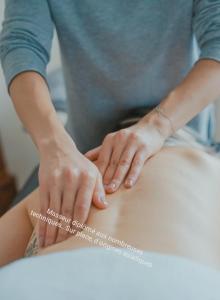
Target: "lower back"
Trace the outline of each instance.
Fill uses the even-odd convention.
[[[174,147],[165,148],[153,157],[145,164],[140,178],[135,186],[131,189],[120,188],[118,192],[108,196],[109,207],[105,210],[98,210],[92,206],[87,225],[95,230],[96,236],[92,236],[92,242],[81,236],[77,237],[71,236],[68,240],[39,251],[39,255],[47,253],[85,247],[98,246],[94,243],[94,239],[103,234],[101,240],[114,246],[111,237],[139,249],[186,256],[212,264],[220,263],[220,241],[217,229],[220,225],[218,213],[220,209],[219,197],[220,193],[220,161],[201,150]]]

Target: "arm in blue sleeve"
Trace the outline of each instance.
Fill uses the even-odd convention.
[[[201,51],[200,55],[200,59],[203,58],[214,59],[212,60],[220,61],[220,0],[194,0],[193,24],[193,27],[197,41]]]
[[[51,45],[53,36],[53,22],[50,13],[50,11],[47,0],[5,0],[5,15],[3,23],[2,30],[0,37],[0,56],[3,69],[7,85],[9,85],[13,78],[18,74],[25,71],[34,71],[40,73],[46,80],[46,69],[50,56]]]

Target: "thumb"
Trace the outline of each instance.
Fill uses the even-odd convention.
[[[85,153],[86,158],[90,159],[88,160],[94,161],[98,159],[99,151],[100,153],[101,146],[99,146],[91,150],[89,150],[89,151]]]
[[[106,200],[106,196],[105,191],[103,186],[102,177],[100,173],[97,178],[97,179],[94,191],[93,198],[92,202],[97,208],[102,209],[106,208],[108,205],[107,201]]]

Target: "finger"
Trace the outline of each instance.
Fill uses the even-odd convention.
[[[131,146],[129,143],[122,154],[115,173],[112,179],[111,184],[113,183],[112,189],[107,191],[110,193],[116,191],[119,187],[125,178],[130,168],[134,157],[136,152],[137,152],[137,146],[133,144]]]
[[[94,191],[93,198],[93,203],[97,208],[102,209],[106,208],[108,205],[107,200],[106,202],[106,198],[105,191],[103,186],[102,177],[100,173],[97,178],[97,179]]]
[[[74,207],[74,220],[76,220],[80,223],[83,224],[87,220],[91,204],[95,186],[95,182],[94,178],[90,175],[86,174],[81,176],[81,181],[78,192],[76,197],[76,201]]]
[[[41,184],[40,184],[39,188],[40,206],[40,213],[42,216],[46,216],[46,213],[49,206],[49,192],[46,187]],[[45,238],[46,232],[46,222],[40,219],[39,221],[38,234],[39,243],[39,247],[44,247]]]
[[[101,146],[99,146],[91,150],[89,150],[89,151],[85,153],[85,155],[89,160],[93,161],[98,159],[98,156],[100,152]]]
[[[107,167],[110,161],[113,149],[113,139],[114,135],[112,134],[108,134],[110,135],[107,135],[103,142],[102,146],[101,147],[98,159],[97,164],[96,164],[102,176],[104,175]]]
[[[61,214],[64,218],[60,220],[61,228],[58,229],[57,237],[56,241],[57,243],[62,241],[68,238],[69,234],[66,228],[69,225],[71,225],[73,213],[74,203],[77,192],[77,186],[75,182],[76,174],[74,174],[72,170],[68,169],[65,173],[65,180],[64,184],[62,201],[61,210]]]
[[[136,152],[136,153],[132,162],[131,167],[126,178],[125,183],[125,187],[129,188],[133,186],[136,182],[140,174],[144,164],[146,160],[149,155],[147,154],[147,150],[143,148]]]
[[[113,148],[114,148],[113,151],[110,162],[108,166],[104,175],[104,179],[103,179],[105,187],[106,192],[111,192],[115,191],[116,187],[117,185],[118,187],[118,183],[113,181],[112,180],[119,164],[120,159],[123,152],[126,146],[127,141],[124,136],[118,133],[116,137],[115,138],[115,142]]]
[[[55,185],[51,191],[50,193],[50,197],[49,206],[48,208],[54,212],[59,214],[60,213],[61,199],[62,198],[61,189],[57,184],[57,186]],[[46,226],[45,242],[44,246],[46,247],[55,243],[57,235],[58,227],[47,223]],[[57,219],[50,215],[50,218],[55,221],[59,221]]]

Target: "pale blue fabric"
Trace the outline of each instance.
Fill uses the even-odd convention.
[[[37,300],[41,299],[54,300],[66,299],[89,300],[110,300],[114,299],[127,300],[143,300],[147,299],[154,300],[220,300],[220,272],[183,258],[147,252],[141,257],[148,263],[152,263],[152,267],[142,265],[128,258],[122,256],[110,250],[92,248],[52,254],[45,256],[31,258],[22,260],[0,269],[0,296],[2,300],[16,299],[17,300]]]
[[[220,0],[129,0],[118,1],[88,0],[79,1],[69,0],[6,0],[5,18],[0,43],[0,54],[7,84],[9,84],[16,74],[28,70],[34,70],[46,78],[46,66],[49,60],[54,25],[57,31],[60,43],[65,81],[67,92],[69,119],[68,130],[74,138],[80,150],[85,151],[99,144],[107,132],[111,131],[119,121],[123,119],[127,111],[135,107],[156,105],[183,79],[198,58],[198,45],[200,50],[200,58],[208,58],[220,61]],[[209,142],[213,134],[213,107],[209,107],[190,123],[201,135],[204,140]]]

